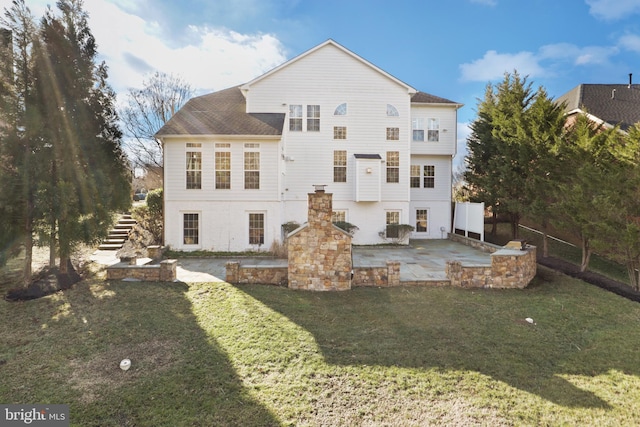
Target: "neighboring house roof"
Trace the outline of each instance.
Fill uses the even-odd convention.
[[[238,86],[193,98],[186,103],[156,134],[157,137],[172,135],[245,135],[278,136],[282,134],[285,113],[246,113],[246,100]]]
[[[383,70],[368,61],[331,39],[328,40],[320,44],[297,56],[275,68],[264,74],[241,86],[243,90],[248,90],[253,84],[258,82],[283,68],[284,68],[296,62],[318,50],[319,50],[328,45],[331,45],[341,50],[352,57],[375,70],[393,81],[399,85],[405,87],[410,95],[417,92],[417,90],[411,86],[405,83]]]
[[[567,102],[565,111],[569,114],[580,113],[588,114],[593,120],[603,122],[611,126],[619,125],[621,130],[626,131],[636,123],[640,121],[640,89],[637,85],[617,84],[580,84],[557,99],[558,102]]]

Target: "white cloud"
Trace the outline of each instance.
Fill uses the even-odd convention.
[[[640,36],[632,34],[628,34],[620,37],[619,42],[620,46],[628,50],[635,52],[640,53]]]
[[[524,51],[514,54],[501,54],[493,50],[486,52],[483,58],[474,61],[470,63],[461,64],[460,67],[462,73],[461,77],[463,81],[476,81],[485,82],[502,78],[506,72],[512,73],[516,69],[521,76],[539,76],[544,75],[544,69],[539,65],[538,60],[533,53]]]
[[[640,0],[585,0],[590,9],[589,12],[594,16],[601,19],[609,21],[620,19],[631,15],[640,13]]]
[[[540,48],[538,56],[540,60],[564,60],[577,65],[605,64],[609,62],[609,58],[617,54],[619,50],[615,47],[607,46],[593,46],[581,47],[568,43],[559,43],[544,46]]]

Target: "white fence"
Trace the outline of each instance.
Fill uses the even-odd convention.
[[[484,242],[484,213],[485,207],[484,203],[456,202],[454,213],[454,231],[459,230],[464,231],[465,237],[468,237],[469,231],[480,235],[480,240]]]

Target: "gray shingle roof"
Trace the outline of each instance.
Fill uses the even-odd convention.
[[[558,102],[567,102],[566,112],[569,112],[576,109],[580,109],[587,113],[600,119],[612,125],[620,125],[621,130],[627,131],[629,127],[640,121],[640,89],[637,85],[615,84],[582,84],[577,86],[557,99]]]
[[[412,96],[411,101],[413,103],[427,103],[446,104],[459,105],[459,103],[443,98],[423,92],[418,91]]]
[[[246,100],[238,86],[193,98],[186,103],[156,134],[157,138],[168,135],[245,135],[278,136],[282,134],[285,113],[246,113]]]

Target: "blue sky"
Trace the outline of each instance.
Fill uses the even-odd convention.
[[[217,90],[248,81],[264,72],[330,38],[417,89],[466,104],[459,112],[459,138],[461,151],[467,134],[466,125],[474,119],[477,99],[482,97],[487,84],[499,82],[505,73],[515,70],[528,77],[535,87],[543,85],[554,99],[581,83],[627,83],[630,72],[640,84],[640,0],[443,0],[437,1],[273,0],[84,0],[100,53],[110,68],[110,82],[120,95],[130,87],[139,87],[145,75],[156,70],[180,75],[194,86],[199,93]],[[52,0],[26,0],[35,15],[40,18],[46,5],[56,3]],[[2,10],[10,4],[10,0],[0,0]],[[460,164],[463,153],[455,161]]]

